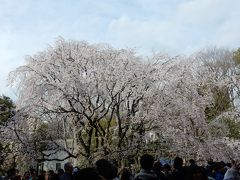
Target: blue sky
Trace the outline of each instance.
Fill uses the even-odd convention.
[[[46,48],[48,44],[52,44],[59,35],[66,39],[83,40],[93,43],[108,43],[117,48],[136,48],[138,53],[145,54],[149,54],[153,51],[168,53],[173,55],[185,53],[190,54],[199,49],[208,46],[214,46],[230,48],[230,49],[240,47],[240,9],[240,0],[0,0],[0,94],[5,94],[14,98],[15,91],[7,86],[6,80],[8,73],[24,63],[24,56],[33,54]]]

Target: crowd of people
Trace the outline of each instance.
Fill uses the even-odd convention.
[[[93,167],[81,168],[77,167],[73,167],[70,162],[64,165],[64,170],[60,169],[55,172],[51,170],[47,172],[43,170],[39,176],[33,168],[23,174],[21,177],[15,168],[8,171],[5,177],[1,177],[1,180],[68,180],[240,180],[240,165],[237,160],[230,163],[218,162],[214,162],[210,160],[206,166],[198,166],[193,159],[189,160],[188,164],[184,166],[183,159],[179,157],[175,158],[172,165],[168,164],[162,164],[159,160],[155,162],[153,156],[148,154],[144,154],[140,159],[141,170],[134,174],[130,167],[124,167],[118,168],[116,164],[110,161],[105,159],[101,159],[97,161]]]

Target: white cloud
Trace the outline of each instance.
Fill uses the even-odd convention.
[[[197,49],[207,45],[212,45],[234,47],[240,44],[235,43],[239,40],[239,33],[235,32],[240,28],[238,17],[240,17],[240,12],[237,7],[240,7],[240,1],[236,0],[229,1],[221,0],[193,0],[180,3],[170,16],[162,20],[163,19],[157,17],[150,19],[142,19],[132,18],[128,16],[123,16],[113,20],[110,24],[108,33],[111,35],[111,41],[118,43],[116,44],[125,45],[126,42],[132,46],[140,47],[145,50],[156,49],[160,51],[164,50],[170,53],[191,53]]]
[[[28,54],[33,54],[45,48],[48,43],[52,43],[58,35],[68,38],[79,40],[86,40],[90,42],[105,42],[109,43],[115,47],[136,47],[141,53],[148,54],[153,50],[166,52],[171,54],[190,53],[200,48],[211,45],[230,47],[235,48],[240,45],[240,20],[239,22],[240,13],[239,9],[240,5],[240,0],[137,0],[106,0],[102,1],[96,0],[83,0],[79,1],[71,0],[41,0],[37,1],[27,0],[0,0],[0,69],[1,73],[0,78],[0,93],[11,94],[9,88],[6,88],[6,79],[9,71],[24,63],[24,56]]]

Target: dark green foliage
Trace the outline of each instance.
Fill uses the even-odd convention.
[[[229,91],[227,87],[213,87],[212,90],[214,102],[212,106],[205,109],[205,113],[208,121],[209,122],[215,118],[223,112],[224,112],[228,110],[232,107]]]
[[[225,123],[226,123],[229,129],[229,132],[227,136],[230,138],[236,139],[240,139],[240,122],[237,122],[233,120],[227,119],[225,119]]]
[[[13,111],[15,107],[14,103],[13,102],[9,97],[3,95],[1,96],[0,97],[0,125],[2,125],[8,121],[14,114],[14,111]]]
[[[9,97],[3,95],[1,96],[0,97],[0,126],[4,126],[11,118],[12,116],[13,118],[15,106],[13,102]],[[6,171],[6,167],[10,168],[7,165],[6,160],[8,156],[8,155],[12,153],[11,149],[10,142],[3,142],[3,140],[1,140],[0,143],[0,172],[4,172],[5,169]]]

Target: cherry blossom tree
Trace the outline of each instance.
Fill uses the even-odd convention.
[[[91,162],[95,154],[107,155],[116,152],[122,152],[128,149],[130,141],[127,137],[131,134],[132,138],[137,132],[141,133],[143,126],[147,126],[148,122],[144,117],[148,116],[147,113],[142,117],[137,114],[147,108],[143,102],[151,96],[150,90],[155,81],[155,71],[150,63],[145,63],[131,50],[117,50],[113,49],[107,45],[90,45],[85,42],[81,42],[73,41],[67,42],[60,38],[54,46],[34,56],[29,56],[27,65],[18,68],[12,74],[19,89],[19,100],[17,106],[32,116],[61,127],[62,132],[49,135],[54,136],[54,140],[61,139],[74,139],[71,156],[73,157],[82,156],[86,158]],[[64,148],[69,149],[67,142]]]
[[[208,59],[201,53],[188,57],[184,56],[170,57],[165,55],[155,54],[151,57],[145,58],[138,56],[132,49],[116,49],[104,44],[90,44],[80,41],[66,41],[61,38],[54,45],[32,56],[26,58],[27,64],[18,68],[10,74],[10,82],[18,87],[19,97],[17,104],[18,113],[13,119],[8,128],[14,132],[12,136],[17,141],[23,152],[28,153],[37,160],[51,160],[51,154],[60,151],[66,152],[66,157],[57,160],[63,160],[67,158],[79,158],[90,164],[100,157],[117,157],[121,160],[130,157],[134,157],[146,151],[153,152],[153,148],[147,139],[148,134],[155,134],[156,138],[149,141],[154,142],[160,139],[168,144],[170,154],[183,156],[187,158],[197,158],[201,159],[213,157],[217,160],[216,154],[225,157],[233,155],[231,147],[225,145],[224,133],[229,131],[229,127],[218,121],[218,117],[237,114],[229,109],[219,109],[210,119],[209,112],[213,111],[216,105],[215,90],[223,90],[227,87],[238,87],[236,68],[229,72],[228,64],[221,69],[214,69],[207,65]],[[214,56],[209,59],[219,62],[218,56]],[[159,153],[163,151],[161,147],[157,147],[158,151],[153,153]],[[230,57],[226,52],[224,58]]]
[[[199,54],[195,56],[186,57],[182,56],[178,56],[159,65],[158,88],[155,94],[157,100],[155,105],[157,117],[158,128],[161,129],[162,135],[170,141],[172,145],[170,148],[173,154],[189,158],[208,159],[209,157],[220,160],[221,158],[226,160],[237,156],[236,155],[235,150],[228,146],[226,146],[226,135],[230,132],[230,127],[218,120],[221,117],[236,117],[237,108],[227,109],[228,108],[223,109],[224,106],[216,107],[216,91],[213,90],[214,86],[218,90],[223,90],[225,97],[219,97],[223,99],[231,98],[229,93],[227,93],[228,97],[226,97],[226,87],[230,87],[237,86],[236,80],[234,84],[232,79],[236,78],[236,74],[229,74],[225,75],[224,80],[216,78],[217,70],[210,71],[209,66],[206,66],[206,58],[199,60]],[[212,61],[225,61],[228,57],[231,61],[232,54],[229,52],[222,52],[222,49],[218,56],[212,57]],[[218,113],[212,120],[209,120],[209,110],[213,113],[215,107]],[[219,101],[217,105],[221,105]]]

